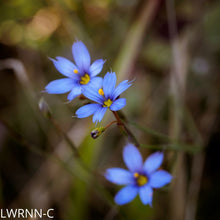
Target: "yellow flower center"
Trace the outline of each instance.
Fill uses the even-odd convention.
[[[80,84],[84,85],[88,84],[89,80],[90,82],[90,78],[89,74],[86,73],[85,75],[81,77],[81,79]]]
[[[110,107],[112,103],[112,102],[109,98],[108,100],[104,101],[103,107]]]
[[[146,184],[148,182],[148,178],[144,175],[142,175],[138,173],[134,173],[134,176],[136,180],[136,182],[138,186],[142,186]]]
[[[98,91],[99,94],[103,96],[104,94],[104,92],[102,88],[101,87]]]
[[[78,74],[78,70],[76,69],[75,69],[72,71],[76,74]]]

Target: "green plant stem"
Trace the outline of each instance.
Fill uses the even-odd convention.
[[[168,143],[159,145],[152,145],[144,144],[140,144],[141,147],[144,147],[149,149],[160,150],[168,150],[172,151],[185,152],[193,154],[195,154],[203,150],[203,149],[204,148],[199,145],[195,145],[182,143],[178,143],[170,142],[172,143]]]
[[[117,120],[110,122],[106,127],[105,125],[105,129],[109,128],[111,125],[118,122]]]
[[[129,124],[144,132],[145,132],[151,135],[162,139],[166,141],[173,141],[175,140],[170,140],[172,139],[168,136],[164,134],[154,130],[147,128],[144,127],[136,123],[132,122],[128,122]]]
[[[136,147],[140,147],[140,145],[135,137],[132,132],[128,129],[124,123],[120,118],[117,112],[116,111],[112,111],[118,123],[118,125],[122,130],[122,132],[123,130],[128,137],[130,142],[131,141]]]

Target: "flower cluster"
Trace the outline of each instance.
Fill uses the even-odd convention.
[[[143,204],[152,206],[153,188],[158,188],[162,187],[167,184],[172,180],[172,176],[166,171],[162,170],[158,170],[162,163],[163,159],[163,153],[157,152],[151,155],[146,159],[144,163],[143,162],[142,157],[140,153],[136,147],[131,144],[125,146],[123,153],[123,158],[125,163],[129,170],[130,171],[120,168],[111,168],[107,170],[105,175],[106,179],[116,184],[121,185],[127,185],[118,192],[115,197],[115,202],[120,205],[123,205],[131,201],[139,194],[141,200]]]
[[[69,92],[67,99],[71,101],[78,96],[82,94],[94,103],[86,105],[80,108],[76,112],[77,118],[84,118],[93,115],[93,122],[100,122],[108,108],[112,111],[117,111],[123,108],[126,104],[126,98],[119,98],[119,95],[132,85],[126,80],[122,82],[115,88],[116,84],[116,74],[113,72],[107,72],[103,79],[97,76],[101,71],[105,62],[102,58],[95,61],[91,64],[91,60],[90,55],[85,45],[80,41],[78,41],[73,44],[72,49],[73,57],[76,65],[67,59],[63,57],[56,57],[56,59],[51,59],[54,65],[58,71],[62,74],[68,78],[66,78],[55,80],[49,83],[45,88],[48,93],[53,94],[60,94]]]
[[[134,136],[122,121],[116,112],[123,108],[126,104],[126,98],[120,98],[120,95],[131,86],[131,82],[124,80],[116,86],[117,79],[115,72],[107,72],[104,78],[98,77],[97,76],[102,70],[105,61],[102,59],[98,59],[91,64],[91,60],[90,55],[85,45],[80,41],[76,41],[72,47],[72,51],[75,64],[64,57],[56,57],[56,59],[51,59],[54,65],[59,72],[67,78],[55,80],[49,83],[45,88],[48,93],[53,94],[60,94],[69,92],[67,99],[71,101],[78,96],[82,94],[91,102],[79,108],[76,112],[76,116],[79,118],[84,118],[93,115],[93,122],[97,123],[101,121],[108,108],[114,113],[117,121],[113,121],[105,127],[95,128],[91,133],[92,138],[97,138],[110,126],[115,122],[125,130],[130,138],[138,147],[139,145]],[[134,199],[138,193],[143,204],[148,204],[152,207],[153,189],[162,187],[170,182],[172,178],[171,174],[163,170],[158,170],[162,163],[163,159],[163,153],[157,152],[148,157],[144,163],[140,153],[136,147],[131,144],[127,144],[123,151],[123,158],[125,163],[129,170],[127,170],[120,168],[108,168],[105,174],[106,179],[113,183],[126,186],[117,193],[115,197],[115,202],[120,205],[126,204]]]
[[[104,115],[108,108],[112,111],[117,111],[123,108],[126,104],[126,99],[124,98],[119,98],[120,94],[128,88],[131,84],[126,80],[122,82],[115,88],[116,82],[116,74],[114,73],[110,73],[108,72],[104,77],[104,79],[100,82],[99,89],[93,88],[91,86],[84,90],[83,94],[89,99],[95,102],[96,103],[89,104],[84,106],[80,108],[76,111],[76,114],[78,118],[84,118],[93,115],[93,122],[101,121]]]

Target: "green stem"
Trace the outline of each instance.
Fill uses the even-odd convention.
[[[129,141],[131,141],[136,147],[140,147],[140,145],[137,140],[133,134],[126,126],[120,118],[117,112],[116,111],[112,111],[118,123],[118,126],[124,130],[129,139]]]
[[[173,143],[168,143],[160,145],[155,145],[141,144],[140,146],[145,148],[157,150],[168,150],[172,151],[185,152],[193,154],[195,154],[203,150],[203,147],[199,145],[186,144],[182,143],[175,143],[171,142]]]
[[[145,132],[151,135],[162,139],[166,141],[173,141],[175,140],[170,140],[172,139],[168,136],[164,134],[153,130],[148,128],[142,127],[144,126],[139,125],[136,123],[132,122],[128,122],[129,124],[139,129],[140,130]]]
[[[113,121],[106,126],[105,125],[105,129],[109,128],[112,124],[119,122],[116,120],[117,121]]]

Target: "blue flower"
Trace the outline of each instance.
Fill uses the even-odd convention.
[[[142,156],[136,147],[131,144],[127,144],[123,151],[123,158],[126,165],[130,171],[120,168],[113,168],[107,169],[105,175],[106,179],[113,183],[120,185],[127,185],[118,192],[115,197],[115,202],[120,205],[123,205],[133,200],[138,194],[143,204],[152,206],[153,188],[159,188],[171,182],[172,178],[171,174],[166,171],[162,170],[158,170],[158,169],[162,163],[163,159],[163,153],[159,152],[154,153],[147,158],[143,164]]]
[[[70,102],[76,97],[82,94],[82,90],[91,84],[100,84],[101,78],[95,76],[100,73],[105,62],[102,58],[95,61],[91,64],[90,55],[85,45],[80,41],[76,41],[78,42],[73,43],[72,48],[73,57],[75,61],[75,64],[63,57],[56,57],[56,59],[51,59],[54,65],[59,72],[63,75],[67,77],[62,79],[55,80],[51,82],[45,87],[46,91],[50,94],[60,94],[70,92],[67,98]]]
[[[131,86],[131,84],[127,81],[129,80],[122,81],[115,89],[116,81],[116,76],[115,72],[111,73],[108,72],[104,77],[103,81],[95,84],[91,84],[91,86],[90,86],[83,91],[83,95],[85,96],[96,103],[88,104],[80,108],[76,111],[76,114],[78,118],[84,118],[93,115],[93,122],[100,122],[108,108],[112,111],[117,111],[123,108],[126,104],[126,99],[124,98],[119,98],[119,95]]]

